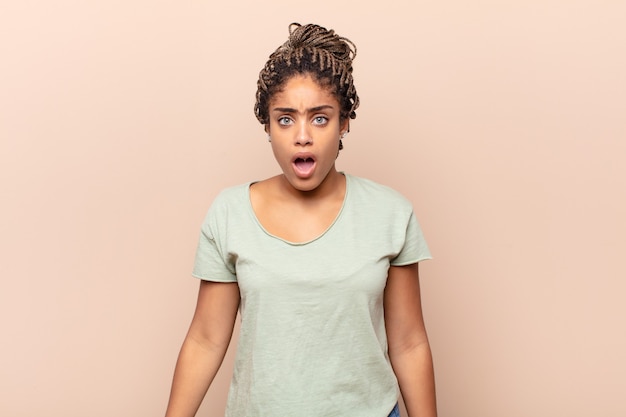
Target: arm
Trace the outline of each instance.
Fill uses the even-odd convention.
[[[169,402],[166,413],[166,417],[193,417],[198,409],[223,360],[231,338],[240,300],[239,289],[237,283],[229,283],[201,281],[196,308],[190,327],[181,349],[176,365]]]
[[[433,417],[437,416],[436,405],[434,375],[431,353],[422,314],[418,273],[418,263],[410,265],[390,267],[384,295],[384,302],[385,320],[391,364],[397,377],[409,417]]]

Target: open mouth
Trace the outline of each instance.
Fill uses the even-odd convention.
[[[293,165],[296,175],[302,178],[307,178],[312,175],[315,168],[316,161],[312,156],[304,155],[298,155],[293,160]]]
[[[306,171],[310,169],[314,164],[315,162],[313,159],[309,157],[304,157],[306,158],[296,158],[294,162],[297,168],[302,169],[300,170]]]

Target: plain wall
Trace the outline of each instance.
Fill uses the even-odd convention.
[[[252,112],[258,72],[271,52],[286,39],[289,22],[316,22],[356,42],[355,80],[362,102],[336,166],[341,170],[373,179],[398,189],[412,201],[435,258],[421,267],[424,308],[435,361],[440,417],[625,416],[626,340],[625,319],[626,254],[626,4],[622,1],[563,0],[334,2],[80,1],[61,0],[56,2],[6,1],[0,7],[0,335],[0,416],[159,416],[164,412],[177,353],[192,315],[198,283],[190,274],[200,223],[214,196],[224,187],[279,173],[264,134]],[[223,414],[233,357],[232,349],[199,415],[215,417]]]

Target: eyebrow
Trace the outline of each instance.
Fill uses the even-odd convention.
[[[334,107],[330,105],[320,105],[322,106],[318,106],[307,109],[306,113],[312,113],[321,111],[327,109],[334,109]],[[273,112],[288,113],[298,113],[297,109],[292,108],[282,107],[277,107],[272,109]]]

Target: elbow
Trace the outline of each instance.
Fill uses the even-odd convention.
[[[390,341],[388,345],[388,352],[390,359],[397,357],[402,357],[408,355],[418,355],[422,356],[424,354],[431,355],[430,346],[428,339],[425,335],[416,335],[414,336],[405,338],[401,340]]]

